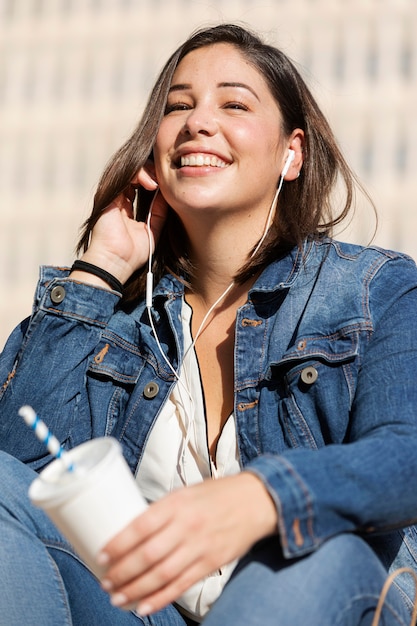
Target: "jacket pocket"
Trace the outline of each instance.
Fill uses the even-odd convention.
[[[111,435],[117,422],[124,418],[126,407],[135,385],[147,361],[136,347],[114,336],[104,337],[98,345],[89,363],[87,371],[87,385],[93,424],[93,435]]]
[[[267,376],[279,395],[278,408],[278,418],[288,446],[317,448],[330,443],[345,441],[348,436],[350,410],[355,393],[359,355],[359,336],[357,332],[347,333],[343,330],[324,337],[299,337],[292,348],[287,351],[279,361],[271,364]]]

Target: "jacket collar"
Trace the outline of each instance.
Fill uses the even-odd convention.
[[[301,248],[295,247],[282,257],[273,262],[264,269],[249,292],[249,299],[258,300],[268,299],[277,292],[287,291],[297,280],[300,274],[301,268],[305,268],[307,261],[311,255],[314,245],[310,240],[306,240]],[[161,280],[154,290],[154,298],[160,297],[174,299],[183,297],[184,291],[184,286],[179,279],[170,274],[166,274]]]

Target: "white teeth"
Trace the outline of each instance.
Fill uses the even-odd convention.
[[[200,154],[194,155],[181,156],[181,167],[186,166],[191,166],[195,167],[208,166],[223,168],[227,166],[227,163],[222,160],[214,155],[212,156]]]

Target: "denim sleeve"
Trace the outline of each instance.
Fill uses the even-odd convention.
[[[373,533],[414,524],[417,519],[417,274],[414,264],[402,256],[384,264],[373,278],[368,291],[364,295],[364,303],[370,314],[372,330],[362,350],[355,395],[349,419],[349,429],[345,441],[324,446],[318,449],[289,449],[280,455],[262,455],[250,462],[246,469],[256,474],[264,483],[276,505],[279,519],[279,531],[284,554],[288,558],[302,555],[314,550],[330,537],[343,532]]]
[[[37,411],[64,446],[71,447],[94,435],[100,434],[100,426],[94,424],[90,412],[85,382],[88,360],[94,352],[102,331],[111,317],[120,299],[120,294],[68,279],[69,270],[43,267],[37,288],[31,317],[16,328],[10,337],[0,357],[0,448],[38,469],[45,461],[45,451],[17,414],[22,404],[30,404]]]

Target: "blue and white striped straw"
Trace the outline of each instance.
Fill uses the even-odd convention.
[[[51,433],[46,425],[38,416],[31,406],[25,405],[19,409],[18,413],[24,420],[27,425],[32,429],[39,440],[44,443],[49,452],[56,458],[62,460],[68,471],[73,471],[74,467],[68,460],[66,457],[66,453],[61,446],[57,438]]]

